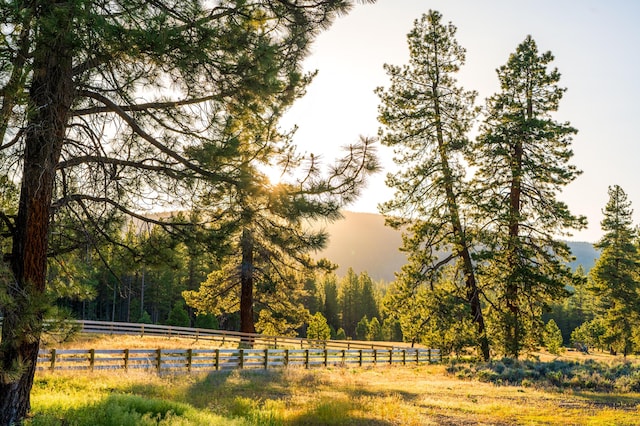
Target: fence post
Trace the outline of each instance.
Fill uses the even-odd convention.
[[[309,349],[305,349],[305,368],[309,369],[307,368],[311,367],[309,365]]]
[[[419,365],[420,357],[420,349],[416,349],[416,365]]]
[[[267,348],[265,349],[264,350],[264,366],[265,370],[268,369],[268,362],[269,349]]]
[[[342,349],[342,364],[345,365],[346,365],[346,350]]]
[[[51,371],[53,371],[55,370],[56,358],[56,349],[51,349],[51,353],[50,366]]]
[[[284,362],[285,366],[288,366],[289,362],[289,349],[285,349],[285,353]]]
[[[403,361],[402,359],[403,365],[406,365],[406,349],[401,350],[403,351]]]
[[[374,366],[377,366],[377,351],[379,350],[375,349],[373,351],[373,362]]]
[[[278,348],[277,341],[277,337],[274,337],[274,349],[277,349]]]
[[[392,365],[393,363],[393,348],[389,349],[389,364]]]
[[[429,348],[428,351],[428,363],[431,364],[432,360],[431,352],[431,348]]]
[[[157,369],[159,374],[161,371],[161,351],[163,350],[157,348],[156,353]]]
[[[220,366],[220,351],[219,349],[215,349],[215,369],[218,370],[219,370]]]
[[[239,368],[242,369],[243,369],[244,365],[244,349],[239,349]]]
[[[129,349],[124,349],[124,366],[125,370],[128,370],[129,358]]]
[[[359,349],[359,366],[362,367],[363,363],[363,350],[361,349]]]
[[[144,324],[141,324],[141,337],[144,337]]]
[[[93,371],[94,371],[95,358],[95,349],[90,349],[89,356],[90,370]]]
[[[187,350],[187,368],[188,372],[191,372],[192,368],[192,363],[193,351],[191,348]]]
[[[324,367],[326,368],[328,365],[328,351],[325,344],[324,353]]]

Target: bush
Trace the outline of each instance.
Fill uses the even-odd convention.
[[[169,314],[166,324],[172,326],[184,327],[188,327],[191,325],[189,316],[185,308],[184,302],[177,302],[173,307]]]
[[[139,323],[146,324],[151,324],[152,322],[150,314],[145,310],[142,314],[140,318],[138,320]]]
[[[195,327],[197,328],[217,330],[219,326],[217,317],[211,314],[207,313],[201,313],[196,316],[195,321]]]
[[[628,362],[611,365],[592,361],[578,362],[558,360],[551,362],[527,361],[516,361],[506,358],[502,360],[487,363],[467,364],[452,364],[447,369],[448,373],[452,374],[459,378],[472,379],[499,384],[505,384],[547,387],[570,388],[576,390],[587,389],[600,392],[618,391],[623,392],[640,392],[640,365],[634,365]]]

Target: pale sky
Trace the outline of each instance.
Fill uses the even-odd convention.
[[[338,156],[340,147],[358,140],[359,135],[375,137],[378,130],[377,114],[378,98],[373,92],[376,87],[386,85],[389,80],[383,69],[383,63],[402,65],[408,61],[406,37],[415,20],[432,8],[443,13],[443,22],[451,22],[458,28],[457,40],[467,51],[467,61],[457,80],[465,89],[479,91],[478,105],[498,90],[496,68],[506,63],[508,57],[529,33],[542,51],[551,51],[555,57],[554,64],[562,75],[560,84],[568,89],[555,116],[559,121],[567,121],[580,132],[573,139],[574,156],[571,162],[584,172],[559,195],[569,206],[573,213],[588,216],[589,228],[576,233],[569,239],[593,242],[600,238],[601,211],[608,199],[607,186],[617,184],[623,188],[635,208],[634,220],[640,224],[640,181],[637,177],[640,141],[636,129],[640,119],[640,1],[632,0],[379,0],[375,5],[357,5],[349,15],[341,17],[316,40],[305,66],[309,70],[317,69],[319,73],[304,98],[296,102],[281,124],[286,128],[296,123],[299,127],[295,140],[301,151],[320,153],[327,162]],[[384,185],[384,171],[371,179],[360,200],[347,208],[353,211],[377,213],[377,204],[392,198],[392,191]],[[394,167],[389,149],[378,146],[386,171]]]

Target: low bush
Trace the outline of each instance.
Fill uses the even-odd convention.
[[[481,381],[502,384],[546,387],[569,388],[577,390],[590,390],[602,392],[618,391],[623,392],[640,392],[640,366],[626,361],[610,364],[588,360],[584,362],[556,360],[550,362],[532,361],[527,360],[517,361],[510,359],[501,360],[484,363],[466,364],[456,363],[448,366],[447,371],[459,378],[474,378]]]

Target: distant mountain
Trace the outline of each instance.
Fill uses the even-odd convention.
[[[315,256],[318,258],[325,257],[340,266],[336,273],[340,276],[344,275],[350,266],[357,273],[366,271],[373,280],[393,281],[395,272],[399,271],[406,262],[406,255],[398,250],[402,243],[401,233],[384,225],[384,219],[382,215],[367,213],[343,212],[345,218],[325,226],[331,238],[326,248]],[[567,242],[577,260],[569,264],[575,269],[580,263],[586,271],[590,269],[599,255],[591,243],[583,242]]]

